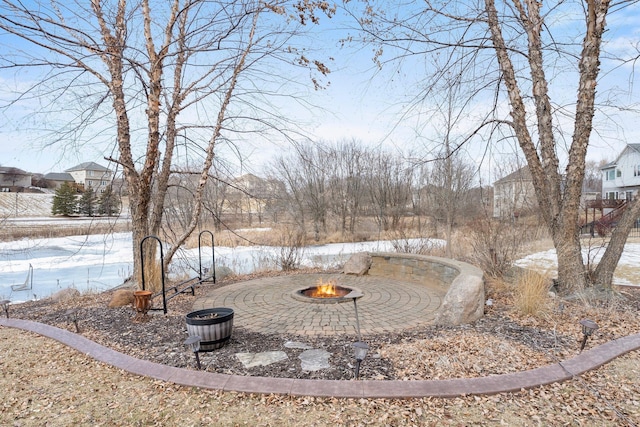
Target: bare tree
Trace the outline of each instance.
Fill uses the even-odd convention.
[[[228,194],[229,187],[227,183],[229,179],[229,177],[222,175],[219,169],[215,168],[214,169],[211,174],[205,189],[205,196],[203,202],[203,208],[211,218],[213,222],[215,230],[218,231],[222,230],[224,213],[229,201]]]
[[[464,160],[461,150],[462,144],[462,138],[456,135],[455,131],[465,119],[464,110],[458,103],[464,103],[466,98],[460,95],[459,73],[451,77],[447,78],[444,85],[442,101],[437,107],[432,120],[438,123],[436,146],[441,148],[435,153],[428,180],[429,185],[428,190],[429,210],[436,224],[443,223],[446,246],[445,251],[447,256],[451,256],[452,231],[456,220],[464,206],[474,179],[474,168]]]
[[[412,169],[399,157],[383,152],[378,152],[373,155],[369,161],[369,168],[366,176],[367,188],[373,215],[376,219],[380,228],[385,231],[398,230],[403,216],[411,210],[412,180]]]
[[[314,240],[319,241],[321,232],[326,234],[327,230],[327,220],[329,203],[328,170],[323,163],[327,153],[322,145],[305,145],[298,148],[298,152],[303,175],[304,179],[303,184],[303,191],[306,208],[310,215],[313,222]]]
[[[331,210],[338,218],[340,230],[342,234],[355,232],[355,228],[364,196],[365,159],[368,152],[355,140],[341,141],[334,145],[327,145],[326,152],[323,164],[328,171],[328,188],[329,194],[328,203]]]
[[[270,180],[281,182],[284,186],[283,191],[279,193],[280,198],[279,205],[283,207],[296,224],[299,229],[304,230],[307,222],[303,188],[304,188],[304,178],[300,169],[297,164],[297,158],[294,156],[279,156],[274,161],[268,172]]]
[[[452,69],[461,74],[461,82],[469,88],[468,94],[476,99],[467,109],[469,118],[478,122],[474,130],[468,133],[469,139],[486,129],[494,131],[503,126],[509,128],[523,152],[532,176],[541,214],[549,230],[557,252],[559,284],[566,290],[580,289],[592,282],[610,287],[614,269],[633,221],[640,213],[640,202],[633,202],[616,228],[603,259],[592,276],[588,274],[583,261],[579,236],[579,205],[585,170],[585,161],[593,124],[603,38],[610,9],[619,11],[636,1],[591,0],[545,4],[531,0],[516,0],[444,3],[427,1],[424,5],[390,2],[383,6],[390,9],[382,13],[373,6],[363,10],[367,16],[359,20],[368,38],[388,48],[401,49],[394,59],[420,56],[428,62],[430,71],[423,78],[423,91],[413,100],[417,104],[424,103]],[[567,86],[571,80],[577,94],[571,112],[560,86]],[[563,132],[561,116],[572,118],[572,130]],[[383,66],[386,51],[379,48],[376,60]],[[558,20],[568,21],[568,17],[575,18],[566,25],[555,25]],[[564,148],[564,135],[569,135],[566,154]],[[559,95],[556,104],[552,102],[552,95]]]
[[[184,135],[192,151],[201,158],[202,168],[193,199],[193,217],[172,245],[165,259],[167,265],[175,252],[195,228],[202,209],[202,199],[217,144],[231,139],[234,132],[284,127],[283,120],[274,114],[270,116],[264,102],[274,84],[284,74],[268,73],[279,63],[292,63],[290,54],[298,55],[297,64],[312,67],[324,75],[329,71],[323,64],[298,54],[289,41],[298,33],[301,22],[317,22],[317,10],[331,15],[333,11],[325,2],[305,2],[234,0],[211,2],[203,0],[140,1],[136,2],[119,1],[61,2],[54,0],[26,4],[19,1],[3,1],[0,5],[0,27],[7,37],[18,37],[21,41],[13,51],[3,55],[1,67],[19,69],[41,67],[45,73],[32,87],[17,94],[16,99],[23,101],[33,98],[46,102],[45,112],[66,111],[64,119],[71,124],[60,137],[61,141],[91,132],[91,127],[113,130],[118,155],[107,159],[121,165],[128,186],[133,234],[134,277],[139,279],[141,270],[139,242],[147,235],[156,235],[160,229],[179,134]],[[149,244],[145,258],[155,263],[155,246]],[[76,116],[72,115],[71,106],[77,106]]]
[[[602,173],[601,168],[609,162],[603,160],[598,162],[591,160],[586,162],[585,167],[585,172],[584,187],[589,190],[600,191],[602,187]]]
[[[445,143],[443,156],[432,164],[428,189],[429,211],[435,223],[440,222],[444,227],[444,233],[446,245],[445,250],[447,256],[451,257],[452,231],[466,204],[473,181],[475,172],[473,168],[462,159],[458,152],[452,153],[449,145]]]
[[[365,196],[365,168],[371,164],[364,159],[370,157],[367,153],[356,141],[333,143],[323,141],[313,144],[297,144],[295,153],[285,157],[279,157],[270,171],[271,179],[285,184],[287,191],[279,193],[289,200],[288,206],[290,213],[300,227],[304,229],[305,223],[311,222],[315,240],[319,239],[321,234],[328,231],[328,220],[331,215],[337,217],[339,230],[343,233],[353,233],[361,210],[361,204]]]

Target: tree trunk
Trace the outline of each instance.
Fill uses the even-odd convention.
[[[526,118],[526,110],[516,76],[502,32],[494,0],[485,0],[488,17],[488,24],[511,104],[512,125],[528,163],[542,215],[551,233],[557,253],[558,263],[558,282],[564,290],[571,291],[582,289],[587,285],[588,279],[582,257],[578,226],[579,222],[579,202],[584,178],[585,160],[593,120],[601,41],[608,9],[608,1],[587,0],[587,26],[579,65],[580,75],[574,132],[568,160],[564,189],[561,188],[562,177],[558,170],[558,160],[553,132],[552,111],[548,96],[547,80],[544,71],[541,37],[543,20],[539,12],[540,3],[528,1],[526,10],[522,3],[515,3],[528,40],[528,56],[539,138],[538,144],[534,143]]]
[[[636,221],[640,216],[640,198],[637,198],[630,202],[612,233],[610,240],[603,256],[593,272],[592,281],[594,284],[608,288],[611,288],[613,284],[613,275],[623,251],[630,231]]]
[[[556,250],[558,265],[558,282],[562,290],[566,291],[582,289],[587,282],[586,272],[581,251],[581,247],[579,237],[579,230],[574,226],[561,226],[552,231],[552,237]]]

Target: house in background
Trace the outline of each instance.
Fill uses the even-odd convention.
[[[32,174],[14,167],[0,167],[0,191],[5,192],[13,192],[18,191],[18,187],[19,189],[31,187]]]
[[[602,180],[600,191],[597,198],[586,203],[584,223],[583,227],[588,226],[592,235],[596,232],[603,237],[613,229],[624,212],[629,202],[636,198],[640,189],[640,144],[628,144],[614,161],[605,165],[600,168]],[[640,226],[637,220],[634,229]]]
[[[538,205],[532,178],[528,167],[525,166],[506,176],[494,182],[493,197],[493,216],[499,218],[513,218],[523,214],[532,212],[536,209]]]
[[[629,201],[636,197],[640,188],[640,144],[628,144],[615,161],[601,167],[602,175],[602,198],[610,200],[624,200]]]
[[[52,172],[44,175],[43,178],[49,186],[48,188],[57,189],[65,183],[74,184],[76,183],[72,175],[68,173],[60,173]]]
[[[97,195],[101,193],[112,183],[114,176],[112,171],[105,167],[93,162],[86,162],[66,170],[65,172],[70,175],[78,186],[84,188],[85,190],[91,187]]]

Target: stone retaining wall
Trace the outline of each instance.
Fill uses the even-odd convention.
[[[435,318],[436,324],[451,325],[456,325],[473,322],[483,315],[485,298],[483,272],[478,268],[467,263],[445,258],[412,254],[386,253],[370,253],[372,261],[368,274],[373,276],[386,277],[404,281],[438,286],[446,289],[446,294],[441,305],[436,314]]]

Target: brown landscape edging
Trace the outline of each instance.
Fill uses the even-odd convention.
[[[103,346],[75,333],[49,325],[21,319],[1,318],[0,325],[32,332],[55,340],[97,360],[131,373],[177,384],[216,390],[265,394],[282,394],[300,396],[359,398],[407,398],[430,397],[453,397],[465,395],[483,395],[518,391],[552,383],[565,381],[590,370],[595,369],[624,354],[640,349],[640,333],[614,340],[584,352],[571,359],[531,370],[514,373],[475,378],[440,380],[380,381],[366,380],[360,381],[314,380],[242,376],[221,374],[177,368],[135,358]]]

